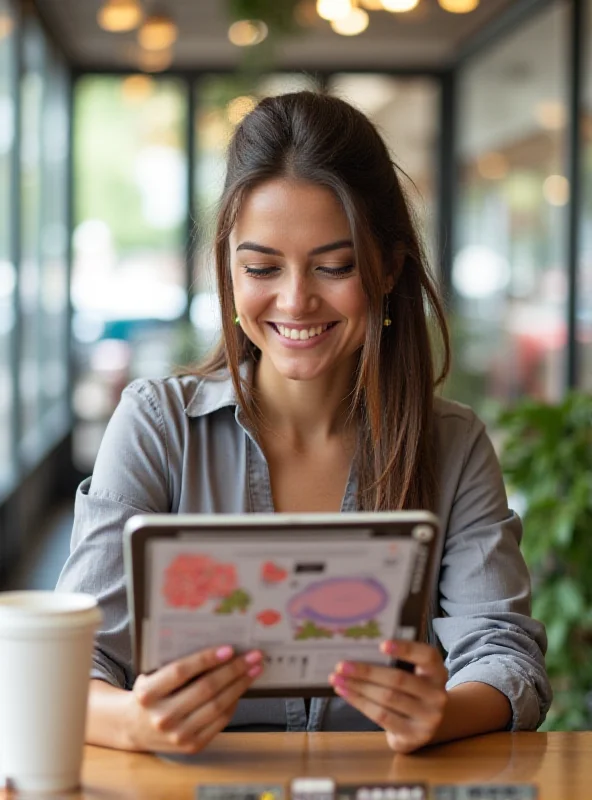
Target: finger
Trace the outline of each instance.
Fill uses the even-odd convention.
[[[218,648],[210,648],[172,662],[148,675],[142,675],[137,678],[133,690],[140,704],[147,707],[169,695],[197,676],[231,659],[234,653],[232,648],[228,646],[223,646]]]
[[[429,696],[419,697],[399,691],[394,686],[386,687],[353,679],[347,679],[339,675],[332,675],[329,679],[335,690],[351,691],[371,701],[377,705],[385,707],[416,722],[423,721],[429,724],[439,723],[446,703],[446,695],[444,691],[432,691]]]
[[[351,688],[347,688],[335,687],[335,691],[351,705],[356,708],[363,714],[385,730],[403,736],[409,736],[412,731],[412,725],[410,719],[399,714],[397,712],[380,705],[369,699],[359,694]]]
[[[152,715],[153,724],[158,730],[165,731],[176,727],[182,720],[190,715],[198,708],[202,706],[239,678],[246,676],[256,667],[260,665],[263,657],[261,653],[255,652],[243,657],[237,657],[227,664],[216,668],[201,676],[186,687],[162,700],[154,708]]]
[[[426,675],[435,675],[440,676],[443,672],[447,674],[442,659],[440,652],[433,646],[425,643],[405,640],[386,640],[381,643],[380,648],[382,652],[396,659],[416,665],[416,672]]]
[[[197,753],[204,749],[210,741],[228,725],[235,711],[236,704],[230,708],[225,716],[216,720],[209,725],[201,729],[195,734],[188,744],[182,745],[174,745],[174,749],[178,752],[180,751],[187,754]]]
[[[419,698],[431,701],[435,698],[440,690],[444,688],[446,679],[444,673],[441,674],[441,679],[437,681],[433,678],[408,672],[395,667],[379,666],[361,662],[339,662],[334,672],[341,677],[375,684],[386,689],[394,689],[400,692]]]
[[[200,731],[209,727],[222,719],[230,719],[229,712],[252,683],[263,671],[262,665],[256,665],[249,670],[249,674],[243,676],[234,681],[231,685],[227,686],[218,694],[210,699],[183,720],[174,733],[174,741],[180,745],[189,744],[201,735]]]

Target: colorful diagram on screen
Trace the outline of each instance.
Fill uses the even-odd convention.
[[[287,612],[292,621],[295,640],[331,638],[337,635],[355,639],[380,637],[382,634],[376,618],[387,605],[389,597],[388,592],[380,582],[372,578],[351,577],[331,578],[314,582],[290,599],[287,606]]]
[[[170,607],[178,608],[196,609],[202,607],[209,601],[214,601],[214,613],[221,614],[244,613],[251,603],[251,596],[239,586],[235,564],[220,562],[205,554],[195,554],[183,553],[176,556],[165,570],[162,591],[163,598]]]

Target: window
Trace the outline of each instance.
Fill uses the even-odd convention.
[[[14,408],[12,370],[12,355],[15,321],[15,299],[16,271],[13,259],[14,248],[13,235],[13,216],[14,192],[12,167],[15,144],[15,119],[16,115],[15,90],[14,18],[9,0],[0,0],[0,496],[4,493],[12,478],[15,467],[15,456],[13,448]]]
[[[582,139],[582,156],[584,168],[582,178],[582,205],[580,251],[578,283],[578,321],[576,335],[579,348],[579,373],[581,387],[592,392],[592,0],[588,0],[586,10],[586,26],[584,72],[584,114],[581,125]]]
[[[569,200],[569,185],[565,175],[567,116],[567,24],[569,8],[557,2],[484,54],[477,55],[461,71],[458,84],[459,102],[457,120],[459,179],[455,249],[452,276],[454,307],[452,329],[455,352],[455,368],[447,391],[453,396],[476,406],[486,416],[501,404],[526,394],[553,401],[561,397],[565,383],[567,277],[565,260],[566,242],[566,206]]]
[[[76,378],[73,401],[77,421],[74,432],[74,461],[81,471],[90,471],[104,428],[125,384],[137,376],[157,376],[170,372],[179,361],[178,354],[183,338],[182,318],[187,306],[185,255],[187,205],[186,122],[187,97],[183,81],[134,74],[126,77],[86,76],[77,83],[75,94],[74,211],[72,297]]]

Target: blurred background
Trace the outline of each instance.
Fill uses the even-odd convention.
[[[124,386],[136,376],[161,376],[200,357],[215,339],[219,325],[209,241],[224,170],[225,149],[230,133],[261,96],[308,88],[325,90],[358,106],[376,123],[397,162],[414,181],[407,187],[423,230],[431,264],[446,299],[454,346],[454,367],[445,393],[474,407],[486,420],[497,444],[499,411],[523,400],[558,405],[571,390],[592,393],[592,0],[130,0],[0,0],[0,586],[53,587],[68,550],[76,481],[91,473],[100,438]]]

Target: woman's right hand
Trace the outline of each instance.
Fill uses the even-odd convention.
[[[205,747],[214,736],[226,726],[232,717],[239,699],[261,673],[263,654],[259,651],[252,651],[242,656],[235,656],[232,649],[227,646],[203,650],[169,664],[148,675],[139,675],[129,696],[127,724],[129,749],[135,750],[186,753],[196,753]]]

